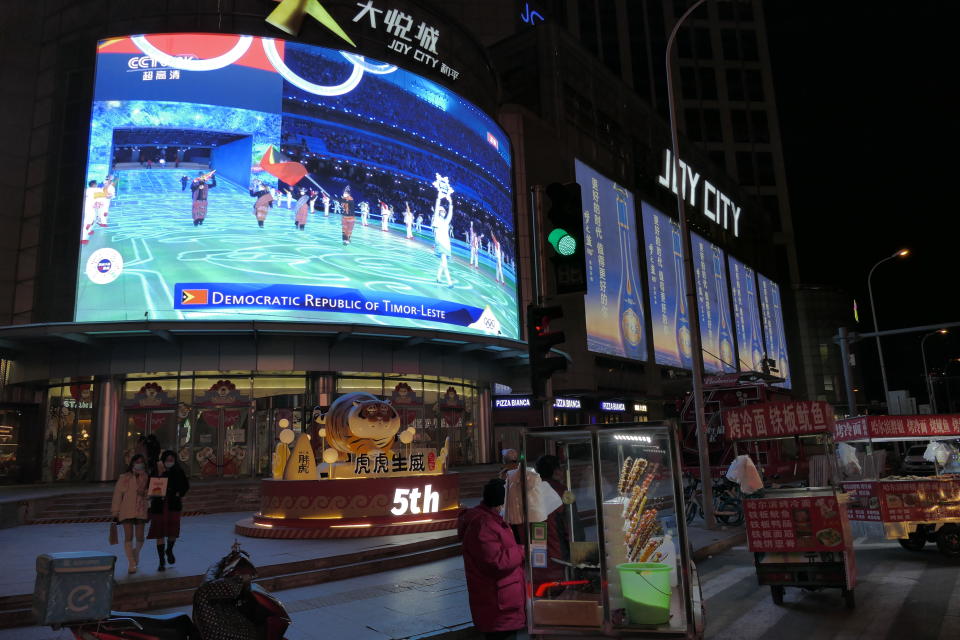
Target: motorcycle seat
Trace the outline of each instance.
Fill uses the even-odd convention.
[[[127,618],[133,620],[141,626],[143,630],[159,640],[179,640],[185,638],[197,637],[194,625],[189,615],[184,613],[156,614],[148,614],[132,612],[111,611],[111,618]]]

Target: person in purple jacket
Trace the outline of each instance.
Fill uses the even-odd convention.
[[[484,485],[482,503],[462,513],[458,524],[458,536],[462,543],[464,564],[471,611],[475,627],[489,640],[513,640],[526,625],[525,608],[526,591],[523,567],[524,551],[515,540],[512,530],[499,513],[505,498],[505,482],[497,477]]]

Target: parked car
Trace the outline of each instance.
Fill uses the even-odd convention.
[[[911,446],[902,460],[901,473],[913,475],[935,474],[935,467],[933,462],[924,459],[923,455],[927,447],[926,445]]]

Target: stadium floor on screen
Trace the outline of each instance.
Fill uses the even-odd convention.
[[[97,285],[80,276],[76,321],[117,320],[117,309],[127,310],[127,320],[158,319],[248,319],[357,323],[451,330],[474,334],[480,331],[409,318],[273,309],[186,312],[174,309],[175,284],[187,282],[238,282],[298,284],[350,287],[369,293],[402,294],[447,300],[496,310],[504,336],[519,335],[519,320],[512,294],[516,289],[515,272],[504,267],[506,283],[496,283],[493,256],[482,250],[479,270],[469,267],[469,247],[461,240],[454,241],[450,270],[454,286],[437,283],[437,260],[429,227],[407,240],[405,226],[394,222],[387,233],[380,230],[379,216],[371,215],[368,226],[361,225],[359,214],[350,246],[342,245],[340,216],[323,216],[322,207],[310,215],[304,230],[295,228],[294,213],[283,199],[269,212],[263,228],[258,228],[249,191],[221,177],[210,193],[207,215],[202,227],[193,226],[191,191],[181,187],[182,169],[136,169],[119,171],[117,193],[109,212],[109,227],[96,229],[81,254],[81,269],[92,252],[105,246],[118,250],[124,258],[122,289]]]

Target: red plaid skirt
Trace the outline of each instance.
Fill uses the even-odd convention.
[[[178,511],[172,511],[168,509],[167,503],[165,500],[162,513],[150,513],[150,526],[147,539],[158,539],[167,537],[176,538],[180,536],[180,521],[181,513]]]

